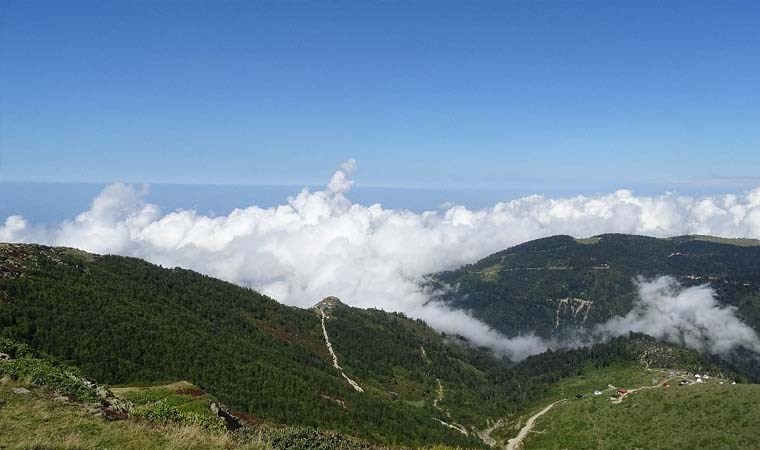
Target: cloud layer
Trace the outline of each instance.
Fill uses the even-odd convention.
[[[702,352],[726,354],[739,345],[756,352],[760,352],[760,340],[754,330],[742,322],[735,314],[735,308],[720,306],[716,300],[714,289],[706,285],[682,288],[673,277],[664,276],[650,281],[638,279],[639,298],[630,312],[623,317],[615,317],[596,327],[595,333],[603,337],[619,336],[634,332],[640,332],[662,340],[682,345]]]
[[[760,237],[760,187],[743,195],[697,198],[666,194],[656,197],[638,197],[626,189],[602,196],[552,199],[537,195],[497,204],[487,209],[473,211],[462,206],[420,213],[352,203],[347,196],[353,183],[350,176],[357,164],[352,159],[341,166],[324,190],[313,192],[306,189],[280,206],[269,208],[254,206],[234,210],[227,216],[206,216],[189,209],[163,213],[158,207],[145,201],[146,189],[122,184],[109,185],[93,201],[90,209],[53,227],[36,226],[17,216],[8,217],[0,228],[0,241],[35,242],[76,247],[99,253],[113,253],[144,258],[159,265],[185,267],[259,290],[286,304],[308,307],[325,296],[336,295],[351,305],[399,311],[421,318],[442,331],[456,333],[515,357],[544,350],[550,344],[530,336],[508,340],[461,311],[452,311],[428,302],[429,297],[417,284],[423,275],[474,261],[493,252],[532,239],[557,234],[584,236],[613,232],[667,236],[698,233],[732,237]]]

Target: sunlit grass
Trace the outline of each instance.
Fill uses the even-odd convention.
[[[558,405],[549,413],[538,420],[535,430],[524,443],[524,449],[563,449],[567,450],[610,449],[700,449],[760,449],[760,437],[757,433],[757,425],[760,421],[760,385],[742,385],[720,384],[712,381],[706,384],[685,386],[672,385],[668,388],[656,388],[635,393],[619,404],[612,404],[606,395],[573,399]]]

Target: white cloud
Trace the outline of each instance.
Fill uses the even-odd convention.
[[[716,300],[714,290],[706,285],[683,288],[671,276],[664,276],[650,281],[638,279],[639,298],[630,312],[624,316],[615,317],[595,328],[595,334],[603,338],[625,335],[631,332],[640,332],[662,340],[682,345],[703,352],[725,354],[740,346],[760,353],[760,340],[754,330],[739,319],[735,314],[735,308],[720,306]]]
[[[453,312],[428,302],[429,296],[419,288],[418,281],[425,274],[472,262],[491,253],[531,239],[557,234],[584,236],[613,232],[667,236],[693,233],[760,238],[760,188],[743,195],[730,195],[697,199],[670,194],[654,197],[638,197],[625,189],[607,195],[553,199],[535,195],[476,210],[454,205],[442,212],[415,212],[354,203],[346,197],[353,183],[349,175],[357,164],[351,159],[335,173],[324,191],[311,192],[306,189],[280,206],[269,208],[254,206],[234,210],[227,216],[209,217],[188,209],[165,213],[144,200],[146,189],[122,184],[110,185],[94,199],[89,210],[52,228],[35,227],[17,215],[7,218],[0,230],[0,239],[72,246],[99,253],[113,253],[140,257],[165,266],[182,266],[257,289],[289,305],[309,306],[327,295],[334,295],[355,306],[399,311],[422,318],[443,331],[454,332],[517,357],[550,345],[530,336],[509,341],[462,312]]]

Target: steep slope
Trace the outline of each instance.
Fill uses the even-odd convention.
[[[422,321],[412,320],[399,313],[390,314],[379,310],[367,310],[352,308],[332,299],[329,305],[319,304],[320,311],[326,311],[326,326],[331,342],[339,356],[340,370],[359,382],[362,389],[393,402],[403,402],[426,410],[431,417],[470,434],[485,425],[487,418],[496,417],[519,406],[519,401],[514,392],[515,376],[508,363],[476,348],[467,348],[442,338],[440,334],[425,325]]]
[[[699,236],[685,236],[669,239],[610,234],[586,239],[576,239],[569,236],[557,236],[528,242],[491,255],[471,265],[434,275],[432,284],[442,288],[442,299],[454,307],[471,311],[477,317],[509,336],[532,331],[543,337],[558,336],[578,327],[603,322],[615,315],[623,315],[629,311],[636,296],[634,278],[673,275],[685,286],[708,283],[716,290],[721,303],[738,307],[739,316],[756,329],[760,329],[760,241]]]
[[[0,305],[0,333],[28,343],[37,349],[80,366],[88,376],[109,383],[124,383],[140,381],[188,380],[201,386],[235,409],[271,422],[316,426],[370,437],[378,441],[412,443],[437,442],[472,443],[472,439],[438,424],[418,408],[353,391],[333,368],[323,341],[319,317],[312,311],[287,307],[250,290],[181,269],[163,269],[136,259],[91,255],[73,250],[27,245],[6,245],[1,248],[3,273],[0,283],[3,299]]]
[[[178,382],[166,385],[130,386],[109,389],[83,377],[77,368],[62,364],[22,344],[0,337],[0,449],[100,449],[107,448],[130,449],[186,449],[285,450],[302,448],[333,450],[382,450],[379,446],[338,434],[310,429],[276,426],[258,423],[251,426],[243,424],[220,406],[217,399],[190,383]]]
[[[437,443],[478,446],[478,437],[441,424],[448,417],[432,406],[435,390],[429,389],[425,400],[421,390],[391,393],[390,386],[405,385],[408,376],[398,360],[392,360],[381,384],[367,375],[364,366],[372,360],[415,352],[419,364],[427,365],[420,355],[420,341],[411,337],[423,334],[429,342],[428,357],[444,365],[455,359],[446,353],[463,354],[457,343],[444,343],[443,337],[421,323],[378,312],[373,313],[390,326],[383,333],[396,337],[375,348],[369,341],[344,341],[347,328],[364,325],[361,310],[347,309],[340,319],[328,319],[326,326],[345,373],[362,385],[366,381],[371,389],[364,393],[351,387],[334,364],[325,342],[319,311],[286,307],[256,292],[182,269],[164,269],[133,258],[91,255],[77,250],[30,245],[0,245],[0,334],[27,343],[39,350],[81,367],[87,376],[109,383],[120,383],[187,380],[202,387],[236,410],[268,422],[313,426],[345,432],[378,442],[412,444]],[[496,379],[482,379],[486,390],[503,391],[507,388]],[[451,381],[445,386],[452,397],[471,388]],[[484,366],[499,367],[497,360],[483,352],[477,352]],[[469,410],[469,426],[475,426],[481,414]],[[397,332],[393,327],[415,329],[410,335]],[[436,382],[431,377],[425,387]]]

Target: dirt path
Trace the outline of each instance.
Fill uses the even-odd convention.
[[[360,387],[355,381],[351,379],[342,371],[342,367],[338,363],[338,359],[336,354],[334,351],[327,332],[325,323],[326,315],[323,309],[320,309],[321,317],[321,324],[323,332],[326,345],[329,352],[332,358],[334,368],[341,371],[342,377],[358,392],[364,392],[363,388]]]
[[[543,409],[529,418],[526,423],[515,438],[509,440],[505,450],[516,450],[521,447],[522,442],[535,425],[536,420],[545,414],[550,410],[556,405],[562,402],[566,401],[566,399],[562,399],[551,404],[547,406]]]
[[[478,432],[478,437],[487,445],[491,447],[496,447],[498,443],[491,435],[495,430],[503,425],[505,419],[499,419],[493,423],[492,426],[482,431]]]
[[[435,418],[432,419],[447,427],[455,430],[465,435],[469,435],[466,429],[462,426],[458,424],[452,423],[448,423],[442,420]]]
[[[529,418],[526,423],[515,438],[510,439],[505,449],[508,450],[517,450],[521,447],[522,443],[535,425],[536,420],[545,414],[559,403],[566,401],[568,399],[562,399],[551,404]],[[661,387],[675,379],[682,377],[683,373],[663,380],[654,385],[647,386],[643,386],[629,390],[623,395],[611,402],[617,404],[622,403],[623,399],[632,394],[642,390],[657,388]],[[497,445],[496,440],[491,437],[491,433],[503,423],[501,419],[494,423],[493,426],[483,431],[478,434],[482,441],[493,448]]]
[[[645,386],[640,387],[629,390],[624,394],[612,401],[613,404],[618,404],[622,403],[623,399],[627,397],[632,394],[642,390],[657,388],[661,387],[673,380],[679,378],[678,376],[665,379],[655,385]]]
[[[440,379],[436,379],[438,386],[436,393],[436,397],[433,401],[433,407],[440,410],[441,409],[438,404],[438,403],[444,399],[444,389]]]

